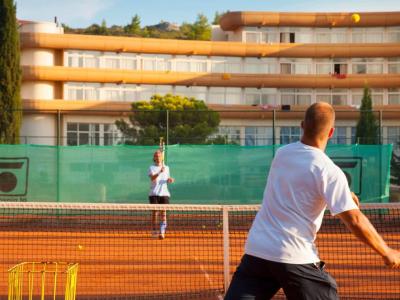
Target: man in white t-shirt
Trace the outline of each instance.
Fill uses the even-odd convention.
[[[245,253],[233,277],[225,298],[227,300],[240,300],[271,299],[281,287],[289,300],[310,299],[338,299],[336,282],[324,269],[324,262],[320,261],[314,241],[321,225],[325,209],[329,209],[331,214],[339,217],[353,234],[381,255],[386,265],[393,268],[400,268],[400,251],[389,248],[370,222],[359,209],[359,201],[355,194],[350,192],[345,174],[330,159],[324,152],[329,138],[334,134],[334,111],[331,105],[322,102],[311,105],[306,111],[304,120],[301,124],[304,133],[300,142],[287,145],[278,150],[271,166],[264,194],[263,202],[249,232],[245,248]]]
[[[148,172],[151,182],[149,194],[149,200],[151,204],[169,204],[170,193],[167,184],[169,183],[173,183],[174,179],[170,177],[169,167],[164,164],[163,157],[163,153],[159,150],[154,153],[153,160],[154,164],[149,167]],[[158,236],[160,239],[164,239],[167,225],[166,211],[153,211],[152,216],[152,224],[153,236],[156,237]],[[158,224],[158,218],[159,214],[160,216],[159,231],[157,228]]]

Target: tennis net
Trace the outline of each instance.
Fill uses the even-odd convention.
[[[56,203],[24,203],[9,202],[0,204],[0,233],[1,237],[0,252],[0,299],[7,299],[7,270],[20,262],[66,262],[80,264],[77,286],[77,299],[222,299],[232,274],[242,255],[246,236],[259,206],[255,205],[156,205],[134,204],[78,204]],[[337,280],[341,299],[400,299],[400,273],[385,267],[379,256],[356,240],[338,220],[327,213],[317,241],[321,257],[327,264],[327,269]],[[365,204],[362,208],[390,246],[400,249],[400,204]],[[165,240],[152,237],[152,211],[166,210],[168,227]],[[274,299],[286,299],[280,291]]]

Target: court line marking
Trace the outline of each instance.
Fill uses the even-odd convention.
[[[204,267],[203,264],[201,264],[197,256],[195,256],[193,257],[195,261],[199,267],[203,274],[210,286],[211,287],[213,287],[213,282],[210,276]],[[223,300],[223,295],[219,294],[217,296],[218,300]]]

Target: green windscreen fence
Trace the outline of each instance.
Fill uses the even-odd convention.
[[[80,146],[76,147],[25,145],[0,145],[0,201],[61,202],[147,203],[150,182],[146,172],[152,163],[152,156],[157,147],[143,146]],[[279,146],[194,145],[175,145],[167,147],[167,163],[176,182],[170,185],[171,203],[238,204],[255,204],[261,202],[269,168],[275,152]],[[389,194],[390,161],[392,145],[330,145],[326,152],[345,173],[348,179],[351,189],[360,196],[362,202],[388,202]]]

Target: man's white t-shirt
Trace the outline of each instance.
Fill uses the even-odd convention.
[[[153,182],[151,179],[151,184],[150,189],[149,196],[166,196],[170,197],[170,194],[168,189],[167,182],[170,177],[169,167],[168,166],[164,166],[164,170]],[[148,176],[152,176],[159,173],[161,170],[161,166],[151,165],[148,170]]]
[[[283,147],[278,150],[272,163],[266,186],[262,205],[254,220],[248,236],[245,248],[245,253],[253,256],[272,261],[285,263],[300,264],[314,263],[320,261],[314,241],[322,222],[324,212],[327,206],[332,215],[358,208],[352,198],[346,177],[342,170],[320,149],[297,142]]]

